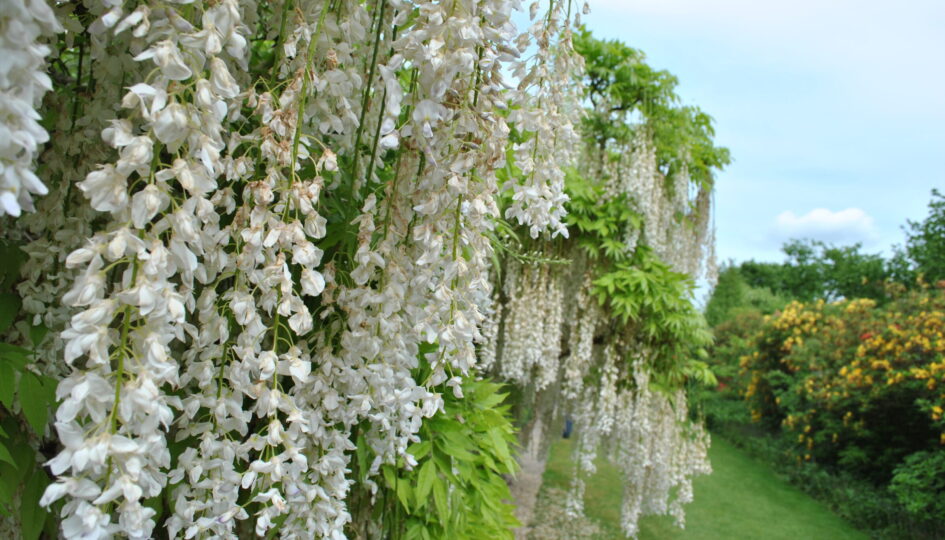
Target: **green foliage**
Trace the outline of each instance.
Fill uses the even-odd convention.
[[[918,222],[909,220],[905,228],[906,238],[905,252],[899,255],[909,261],[905,264],[901,263],[897,266],[905,279],[920,274],[925,281],[932,283],[945,279],[945,196],[936,189],[932,189],[932,198],[929,204],[929,215],[923,220]]]
[[[889,489],[909,512],[920,519],[926,519],[932,516],[945,516],[945,450],[938,449],[934,451],[924,451],[911,454],[895,470]]]
[[[719,273],[717,282],[705,309],[705,315],[707,322],[711,327],[715,327],[729,318],[734,310],[744,305],[748,286],[738,269],[732,266],[725,266]]]
[[[790,301],[786,298],[776,294],[766,287],[753,287],[749,285],[743,276],[739,267],[728,265],[721,270],[718,281],[706,306],[705,313],[706,320],[711,327],[715,328],[745,313],[770,314],[782,308]]]
[[[880,255],[864,253],[859,243],[848,246],[836,246],[808,239],[789,241],[782,248],[787,260],[782,263],[773,263],[749,261],[739,264],[737,269],[749,287],[768,289],[778,295],[805,302],[821,299],[831,301],[839,299],[869,298],[882,303],[889,299],[888,283],[898,283],[911,288],[924,283],[937,283],[945,278],[945,196],[933,189],[927,217],[921,221],[907,221],[905,247],[896,249],[892,257],[885,259]],[[720,323],[713,314],[713,325]]]
[[[456,398],[449,389],[443,394],[444,410],[424,422],[419,433],[420,441],[407,449],[419,463],[411,471],[391,465],[384,466],[381,490],[383,528],[390,539],[442,539],[513,538],[512,529],[518,525],[513,513],[509,489],[503,477],[518,470],[512,450],[516,440],[515,432],[508,415],[508,406],[502,404],[506,397],[498,384],[483,380],[470,380],[462,384],[463,398]]]
[[[611,142],[627,144],[631,141],[635,132],[634,120],[642,120],[655,145],[658,167],[665,176],[670,177],[683,170],[687,170],[694,184],[711,187],[714,171],[722,168],[731,162],[730,150],[715,145],[713,139],[715,134],[711,117],[696,107],[679,105],[680,99],[675,90],[679,80],[667,71],[654,69],[646,63],[645,54],[616,40],[601,40],[594,38],[588,30],[582,29],[573,38],[575,50],[584,57],[586,69],[584,79],[585,94],[590,103],[583,126],[584,133],[603,152]]]
[[[566,192],[570,199],[567,204],[568,213],[566,217],[566,222],[572,231],[571,236],[592,260],[624,261],[628,258],[629,248],[622,240],[628,231],[639,230],[642,226],[642,216],[633,210],[629,198],[626,194],[620,194],[614,197],[605,197],[602,186],[586,179],[573,169],[567,169],[566,174]]]
[[[941,336],[945,326],[945,298],[937,291],[908,294],[881,307],[868,299],[832,304],[790,304],[778,315],[768,320],[740,359],[750,379],[745,391],[756,416],[782,428],[786,436],[795,439],[797,457],[826,463],[880,483],[888,482],[894,467],[909,453],[938,446],[945,437],[945,424],[942,420],[943,399],[939,387],[945,380],[945,342]]]
[[[890,268],[880,255],[861,253],[861,244],[846,246],[835,246],[812,240],[792,240],[781,247],[787,258],[784,263],[743,262],[736,268],[750,287],[770,289],[775,295],[782,295],[790,299],[807,302],[819,299],[831,301],[843,298],[870,298],[881,302],[887,299],[885,283],[893,276]]]
[[[624,324],[631,323],[636,336],[659,353],[659,357],[665,359],[679,353],[708,345],[712,340],[701,315],[695,310],[691,300],[693,282],[688,276],[673,271],[656,257],[648,247],[640,246],[635,250],[633,259],[620,260],[594,280],[592,293],[601,305],[607,305],[615,318]]]
[[[56,529],[51,514],[39,506],[39,501],[50,479],[39,463],[47,459],[37,449],[45,434],[51,409],[55,404],[56,380],[30,370],[34,352],[30,349],[7,343],[0,343],[0,515],[13,517],[20,527],[23,538],[27,540],[37,539],[46,527]],[[20,298],[11,290],[23,260],[22,253],[13,247],[1,245],[0,256],[10,263],[4,266],[0,278],[0,334],[8,332],[16,319],[21,305]],[[45,327],[36,327],[30,330],[31,347],[37,346],[45,335]]]
[[[863,298],[868,298],[882,302],[888,299],[885,283],[891,277],[885,261],[879,254],[864,254],[859,252],[861,245],[857,244],[839,247],[819,244],[822,249],[826,293],[825,298],[829,300]]]
[[[704,348],[712,341],[703,318],[692,304],[693,284],[691,277],[673,271],[646,246],[637,246],[633,250],[622,241],[631,232],[642,227],[642,217],[632,209],[628,197],[624,194],[605,198],[602,186],[585,178],[575,170],[567,170],[566,190],[569,197],[567,222],[571,231],[571,241],[576,243],[594,263],[595,277],[591,293],[601,305],[608,308],[617,322],[627,327],[634,337],[653,349],[656,360],[652,367],[668,386],[679,386],[690,378],[714,385],[715,378],[699,358],[705,357]]]
[[[597,143],[602,148],[611,140],[627,142],[633,133],[627,122],[628,115],[636,111],[641,111],[645,114],[669,108],[680,100],[674,91],[679,79],[666,71],[654,69],[645,63],[645,55],[640,51],[632,48],[616,40],[599,40],[594,38],[589,31],[583,29],[573,37],[574,49],[584,57],[586,69],[584,79],[586,95],[592,106],[587,115],[584,126],[586,132],[593,133]]]
[[[730,151],[726,148],[715,146],[713,139],[715,134],[711,116],[692,106],[683,106],[656,110],[647,115],[655,146],[658,166],[665,176],[671,177],[685,169],[693,183],[704,186],[712,185],[715,170],[719,170],[731,163]]]

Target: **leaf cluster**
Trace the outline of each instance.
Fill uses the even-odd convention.
[[[512,529],[519,525],[513,514],[509,489],[504,477],[518,470],[513,451],[516,439],[501,385],[487,380],[466,379],[462,385],[462,397],[457,397],[451,389],[443,388],[444,408],[433,417],[424,421],[418,435],[421,441],[410,446],[407,451],[418,461],[411,471],[399,464],[382,466],[383,479],[378,497],[382,502],[378,505],[386,538],[431,540],[445,538],[465,539],[494,538],[513,538]],[[361,456],[366,445],[358,444],[359,460],[366,464],[366,456]]]
[[[885,284],[892,276],[887,264],[879,254],[862,253],[862,244],[857,243],[849,246],[838,246],[808,239],[787,241],[782,248],[787,259],[782,263],[747,261],[735,267],[748,286],[756,288],[766,288],[775,294],[799,301],[808,302],[818,299],[832,301],[844,298],[868,298],[881,302],[889,300]]]
[[[56,381],[29,368],[35,359],[33,349],[0,342],[0,516],[13,516],[19,524],[22,537],[27,540],[38,538],[43,531],[53,534],[56,526],[51,513],[40,507],[39,501],[51,478],[39,464],[47,459],[39,450],[47,428],[50,410],[55,404]],[[19,250],[11,246],[0,245],[0,258],[11,263],[3,268],[0,280],[0,302],[0,335],[7,334],[18,314],[21,304],[19,297],[8,288],[16,280],[23,257]],[[29,330],[30,347],[37,347],[48,332],[46,327],[36,326]]]
[[[891,262],[896,276],[905,283],[912,283],[919,275],[926,282],[935,283],[945,279],[945,196],[938,189],[933,189],[931,199],[928,205],[929,214],[921,221],[909,220],[904,228],[907,237],[904,248],[899,249]]]
[[[693,106],[683,106],[675,89],[679,80],[667,71],[655,69],[646,63],[646,57],[642,52],[615,40],[602,40],[594,38],[588,30],[583,29],[574,36],[574,49],[584,57],[586,69],[584,80],[585,96],[590,103],[583,125],[585,135],[603,151],[612,141],[624,145],[630,143],[637,129],[647,129],[655,147],[658,167],[665,176],[670,177],[685,169],[695,184],[710,188],[715,170],[719,170],[732,162],[729,150],[714,143],[715,132],[711,116]]]
[[[606,197],[600,184],[586,179],[572,168],[566,175],[566,190],[570,198],[567,217],[572,239],[594,263],[595,273],[592,296],[610,311],[615,322],[629,329],[633,336],[654,351],[657,359],[653,366],[655,373],[667,375],[667,383],[677,387],[690,377],[714,384],[714,378],[704,364],[694,359],[704,355],[704,348],[712,341],[703,319],[692,304],[693,280],[688,276],[674,271],[647,246],[628,246],[624,240],[629,233],[642,227],[642,216],[633,209],[627,194]]]

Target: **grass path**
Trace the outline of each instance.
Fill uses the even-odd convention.
[[[780,479],[764,465],[755,461],[721,438],[714,438],[709,452],[714,474],[697,478],[694,483],[694,502],[686,506],[687,524],[685,531],[675,528],[670,518],[662,516],[646,517],[641,522],[640,540],[688,539],[839,540],[868,538],[804,493]],[[592,538],[599,540],[623,539],[619,531],[619,511],[621,492],[619,473],[607,464],[600,462],[597,475],[587,483],[585,509],[588,517],[598,528]],[[559,500],[561,491],[567,489],[570,471],[570,441],[563,440],[553,446],[544,478],[544,502],[540,500],[537,519],[554,519],[543,515],[552,503],[546,494],[550,493]],[[533,540],[546,540],[533,535]]]

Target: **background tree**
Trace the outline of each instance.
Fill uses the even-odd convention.
[[[892,276],[890,268],[880,255],[861,252],[862,244],[857,243],[849,246],[836,246],[810,239],[790,240],[781,248],[788,259],[782,263],[747,261],[738,266],[739,271],[749,286],[767,288],[773,292],[800,301],[811,301],[816,299],[835,300],[842,298],[870,298],[880,301],[885,299],[883,283]]]
[[[934,283],[945,279],[945,198],[939,190],[932,189],[932,198],[928,206],[930,214],[922,221],[908,221],[904,229],[907,237],[904,251],[900,249],[894,259],[898,263],[896,267],[901,274],[900,278],[905,278],[921,276],[927,282]]]
[[[705,315],[707,323],[713,328],[741,313],[753,311],[763,314],[771,313],[783,307],[789,301],[786,297],[773,293],[769,287],[754,287],[749,285],[738,266],[730,262],[721,270],[715,289],[706,306]]]

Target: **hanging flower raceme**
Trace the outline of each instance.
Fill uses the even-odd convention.
[[[45,71],[45,58],[51,50],[42,40],[60,31],[61,27],[50,7],[41,0],[5,0],[0,20],[0,111],[3,121],[0,125],[0,215],[19,216],[23,210],[30,211],[34,209],[32,195],[46,195],[48,189],[33,171],[33,163],[41,145],[49,140],[48,132],[39,124],[40,114],[37,110],[45,92],[52,89],[52,81]]]
[[[537,114],[527,107],[516,113],[538,137],[521,136],[508,174],[517,181],[506,184],[513,192],[505,213],[523,225],[517,237],[506,242],[501,269],[492,275],[502,276],[496,330],[481,355],[495,373],[517,385],[530,421],[523,431],[522,446],[528,449],[546,447],[563,419],[570,418],[575,432],[575,475],[565,505],[570,515],[582,514],[586,478],[595,471],[595,460],[602,451],[624,474],[623,531],[636,536],[640,516],[668,513],[683,525],[682,505],[691,499],[691,477],[709,472],[706,452],[708,437],[701,426],[687,419],[685,392],[677,391],[707,338],[703,320],[691,304],[688,280],[712,268],[710,241],[711,169],[726,163],[728,151],[711,146],[711,129],[698,128],[668,137],[660,115],[688,119],[695,109],[659,105],[655,111],[640,105],[640,97],[667,91],[639,77],[631,66],[642,61],[637,52],[613,42],[600,43],[584,32],[579,38],[590,63],[587,114],[594,115],[577,142],[560,152],[548,151],[570,134],[544,131],[548,116],[577,106],[566,89],[553,83],[545,91],[541,85],[567,73],[578,63],[563,56],[551,67],[540,62],[519,64],[537,84],[533,96],[550,109]],[[544,169],[536,164],[542,155],[563,159],[570,166],[565,176],[570,200],[561,192],[573,215],[567,216],[573,238],[536,238],[527,209],[549,204],[548,192],[530,189],[529,184]],[[712,153],[711,159],[697,163],[690,154],[690,136]],[[548,34],[532,33],[538,48],[549,47]],[[625,53],[625,65],[600,65],[615,61]],[[619,87],[610,77],[624,77]],[[569,39],[566,29],[560,39]]]
[[[531,136],[514,146],[515,163],[522,171],[522,181],[509,183],[504,186],[512,192],[512,202],[505,212],[506,216],[527,227],[531,237],[535,239],[542,230],[550,228],[554,235],[568,235],[563,219],[565,212],[564,174],[562,168],[571,164],[576,157],[574,150],[580,146],[580,137],[571,121],[581,115],[581,86],[574,83],[583,68],[583,58],[573,52],[571,41],[572,26],[580,26],[579,16],[570,17],[571,2],[551,2],[548,13],[539,14],[539,2],[534,2],[529,6],[533,24],[515,40],[522,58],[513,64],[513,72],[521,81],[514,99],[510,119],[519,130]],[[530,47],[534,47],[534,54],[529,57]]]
[[[1,148],[0,214],[32,208],[30,193],[51,192],[39,205],[50,215],[23,216],[3,239],[23,242],[29,256],[19,288],[32,322],[54,330],[35,368],[60,379],[54,429],[62,448],[47,464],[55,478],[41,500],[46,507],[61,501],[61,532],[65,538],[152,537],[160,525],[173,537],[242,537],[246,534],[342,538],[353,515],[346,499],[355,480],[377,491],[376,477],[384,464],[416,465],[407,448],[417,441],[422,422],[442,410],[441,384],[460,397],[462,379],[476,373],[476,345],[487,340],[481,330],[491,309],[491,233],[499,216],[500,178],[513,128],[543,140],[561,130],[559,142],[518,148],[537,163],[527,182],[507,188],[519,192],[517,221],[537,231],[562,232],[562,177],[555,155],[573,131],[557,76],[510,91],[503,78],[525,44],[511,19],[515,1],[297,0],[272,4],[243,0],[201,2],[88,0],[54,6],[17,1],[0,16],[0,44],[14,63],[0,63],[0,87],[17,109],[9,128],[32,136],[0,138],[17,147]],[[560,1],[526,33],[542,40],[529,70],[568,56],[567,26]],[[40,39],[64,28],[53,55],[55,90],[45,101],[52,139],[34,176],[31,167],[45,137],[34,110],[47,87]],[[169,503],[159,511],[145,501],[162,494]],[[420,365],[429,367],[429,377],[414,379]],[[356,449],[370,458],[366,463],[352,461]],[[31,325],[18,324],[20,338]]]
[[[63,534],[67,537],[95,537],[118,533],[137,538],[151,537],[155,511],[142,503],[166,488],[171,459],[166,436],[184,403],[169,392],[181,386],[179,363],[173,356],[178,346],[200,338],[201,332],[187,316],[196,309],[195,282],[211,283],[224,268],[220,264],[224,259],[216,204],[209,199],[225,166],[221,158],[227,115],[238,110],[237,90],[218,55],[223,49],[206,40],[211,37],[230,46],[226,54],[239,58],[246,53],[239,23],[240,7],[233,1],[223,1],[202,12],[203,30],[185,23],[172,8],[162,5],[124,15],[116,7],[103,14],[93,25],[118,34],[132,30],[146,47],[133,60],[154,63],[146,80],[130,85],[121,103],[128,115],[111,123],[101,136],[116,151],[117,160],[93,171],[78,185],[93,209],[109,216],[86,244],[68,256],[66,265],[76,270],[78,278],[62,301],[78,310],[61,336],[65,342],[65,360],[73,369],[59,386],[60,405],[55,426],[65,448],[49,465],[59,480],[48,488],[42,502],[48,504],[65,495],[70,497],[63,508]],[[208,68],[213,75],[209,81],[200,75]]]

